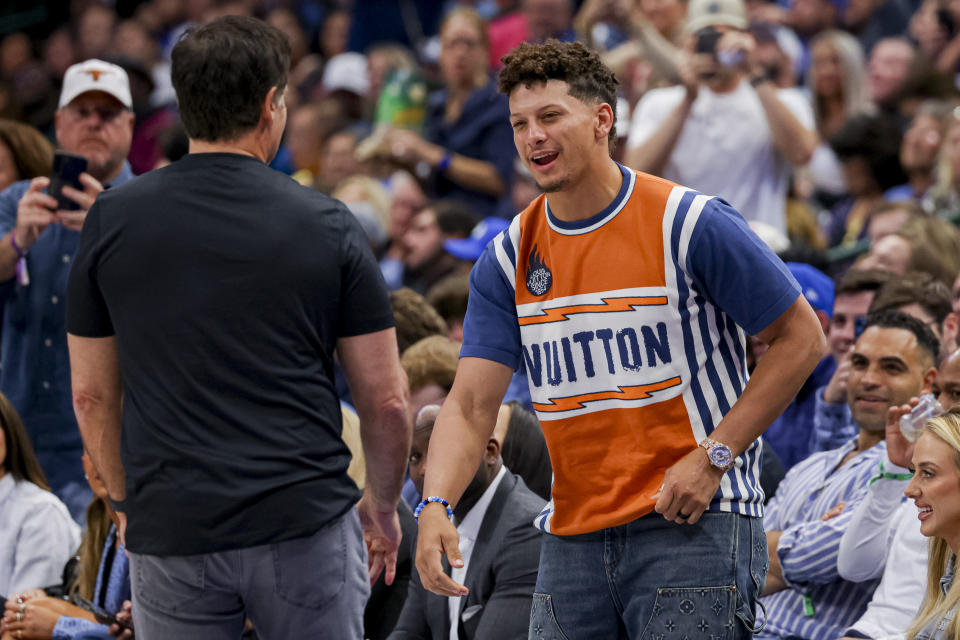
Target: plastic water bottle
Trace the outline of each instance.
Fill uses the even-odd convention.
[[[926,421],[943,413],[942,407],[932,394],[924,394],[920,399],[916,407],[913,408],[909,414],[903,415],[900,419],[900,430],[903,436],[910,442],[916,442],[921,434]]]

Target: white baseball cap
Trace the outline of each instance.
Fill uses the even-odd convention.
[[[686,33],[694,33],[707,26],[724,25],[743,30],[748,27],[748,20],[744,0],[691,0],[688,6],[685,27]]]
[[[101,91],[114,97],[128,109],[132,109],[132,101],[128,76],[125,70],[119,66],[96,59],[91,59],[70,66],[64,75],[58,107],[62,108],[82,94],[92,91]]]
[[[327,92],[338,90],[346,90],[365,97],[369,89],[369,80],[366,56],[353,52],[345,52],[332,57],[326,64],[322,76],[321,82],[323,89]]]

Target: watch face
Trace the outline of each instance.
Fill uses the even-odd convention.
[[[709,458],[714,466],[722,468],[729,466],[733,459],[731,450],[725,445],[719,444],[709,449]]]

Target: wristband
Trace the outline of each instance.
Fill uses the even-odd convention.
[[[25,260],[28,250],[21,249],[16,242],[15,237],[15,230],[11,230],[9,236],[11,246],[17,256],[16,269],[16,279],[19,284],[26,287],[30,282],[26,259]]]
[[[880,461],[879,466],[879,473],[870,479],[867,486],[870,487],[877,481],[881,479],[887,479],[903,481],[908,481],[913,478],[913,474],[904,474],[887,472],[885,469],[884,461]]]
[[[438,171],[446,171],[450,167],[452,162],[453,156],[449,151],[445,151],[437,166]]]
[[[116,512],[125,512],[127,504],[126,503],[126,499],[122,500],[116,500],[108,496],[108,501],[111,508]]]
[[[448,501],[438,496],[431,496],[421,501],[415,509],[414,512],[414,516],[415,520],[418,520],[420,514],[426,505],[430,503],[438,503],[446,508],[448,518],[452,520],[454,515],[452,509],[449,505]]]

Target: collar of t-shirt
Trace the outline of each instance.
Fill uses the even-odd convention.
[[[451,578],[462,585],[466,575],[471,555],[485,514],[500,483],[506,472],[506,467],[502,464],[499,472],[484,492],[478,501],[469,511],[457,528],[459,536],[459,547],[463,561],[463,568],[451,568]],[[459,615],[460,597],[448,597],[448,608],[450,623],[450,640],[458,640],[458,626],[457,622]]]

